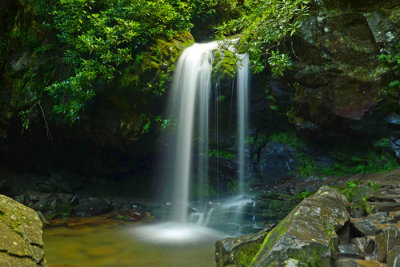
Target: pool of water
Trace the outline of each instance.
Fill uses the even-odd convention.
[[[221,237],[217,235],[210,235],[208,238],[199,240],[187,240],[183,243],[179,242],[167,242],[145,242],[146,238],[142,238],[146,231],[153,229],[145,226],[142,237],[136,233],[142,233],[141,226],[131,224],[119,225],[110,225],[92,224],[75,227],[58,227],[45,229],[44,236],[46,258],[50,267],[85,266],[125,266],[186,267],[206,267],[215,266],[214,249],[215,241]]]

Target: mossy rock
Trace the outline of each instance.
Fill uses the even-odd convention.
[[[282,221],[268,234],[256,255],[252,260],[251,266],[285,266],[291,262],[295,262],[299,266],[332,266],[336,255],[336,249],[338,241],[338,237],[336,233],[350,218],[347,208],[349,204],[345,197],[336,190],[328,187],[322,187],[316,194],[304,200]]]
[[[33,210],[5,196],[0,195],[0,265],[9,266],[47,266],[44,256],[42,234],[42,223],[37,213]]]
[[[267,235],[273,226],[271,225],[260,232],[255,234],[247,235],[236,238],[229,238],[222,240],[216,242],[216,262],[218,267],[227,266],[249,266],[253,257],[255,256],[264,240]]]

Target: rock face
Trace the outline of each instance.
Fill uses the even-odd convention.
[[[343,227],[350,218],[350,216],[347,210],[348,203],[345,197],[339,194],[337,190],[327,187],[322,187],[315,195],[301,202],[279,225],[274,228],[264,241],[263,245],[252,262],[252,266],[282,266],[291,262],[295,262],[308,265],[313,264],[320,266],[333,266],[333,260],[335,257],[335,248],[338,243],[338,237],[335,232]]]
[[[327,187],[322,187],[315,195],[303,201],[279,224],[269,233],[257,251],[249,254],[247,259],[242,256],[240,263],[230,260],[236,258],[235,253],[239,253],[237,250],[230,253],[234,254],[226,259],[220,257],[218,264],[222,266],[234,263],[237,266],[294,266],[301,265],[314,266],[311,264],[317,264],[317,266],[333,266],[338,239],[336,232],[343,227],[350,218],[350,216],[347,210],[348,204],[346,198],[335,189]],[[217,242],[217,255],[223,254],[223,247]],[[238,249],[241,246],[235,245]],[[223,244],[228,241],[222,241]]]
[[[235,266],[245,266],[249,264],[249,259],[255,256],[259,247],[260,247],[266,237],[273,227],[275,225],[268,225],[264,230],[256,234],[248,235],[237,238],[229,238],[216,242],[216,262],[218,267],[220,267],[231,264]]]
[[[386,78],[388,70],[381,67],[378,60],[378,55],[384,52],[392,52],[399,42],[400,2],[390,0],[359,4],[354,3],[358,1],[333,1],[321,0],[316,2],[310,17],[303,25],[302,34],[297,40],[296,53],[301,59],[297,63],[294,77],[303,87],[296,92],[298,103],[308,103],[308,118],[315,123],[320,124],[329,118],[339,117],[354,120],[361,120],[367,112],[377,105],[380,100],[380,92],[388,83]],[[325,116],[328,112],[331,116]]]
[[[44,256],[42,234],[42,223],[37,213],[31,209],[5,196],[0,195],[0,266],[47,266]]]
[[[373,209],[380,203],[399,203],[400,197],[399,170],[386,173],[351,177],[358,180],[353,187],[345,187],[340,190],[348,197],[350,202],[335,189],[324,186],[314,195],[304,200],[283,220],[267,235],[262,244],[247,250],[241,247],[241,242],[246,245],[246,237],[233,240],[229,239],[217,242],[217,260],[218,266],[224,266],[232,264],[236,266],[333,266],[339,267],[380,266],[400,266],[400,212],[396,209]],[[364,214],[356,218],[352,217],[350,211],[356,208],[364,210]],[[371,190],[365,189],[369,183]],[[254,247],[259,243],[253,242]],[[234,260],[240,258],[240,262]],[[371,186],[371,181],[375,182]]]

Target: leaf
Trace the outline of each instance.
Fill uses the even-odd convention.
[[[390,82],[389,86],[392,87],[399,87],[400,89],[400,81],[399,80],[395,80],[391,82]]]

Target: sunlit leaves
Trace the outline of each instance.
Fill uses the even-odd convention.
[[[95,83],[99,81],[105,82],[113,80],[120,65],[129,63],[135,60],[139,65],[142,59],[138,55],[156,38],[169,38],[181,30],[187,30],[191,28],[191,5],[184,1],[176,0],[159,0],[155,1],[139,0],[59,0],[49,3],[50,13],[54,21],[54,27],[58,32],[57,36],[63,46],[61,48],[64,52],[64,63],[72,66],[74,71],[69,78],[53,84],[46,89],[56,102],[54,109],[55,113],[63,115],[72,122],[79,118],[79,113],[84,107],[86,102],[95,95]]]
[[[287,39],[300,30],[301,24],[304,17],[308,15],[310,0],[248,0],[244,2],[245,9],[242,17],[231,21],[222,25],[219,29],[219,34],[223,36],[228,36],[236,34],[240,34],[242,49],[250,54],[253,72],[257,73],[263,71],[268,62],[274,75],[283,75],[284,70],[291,66],[289,56],[285,54],[279,55],[275,52],[282,42]]]

